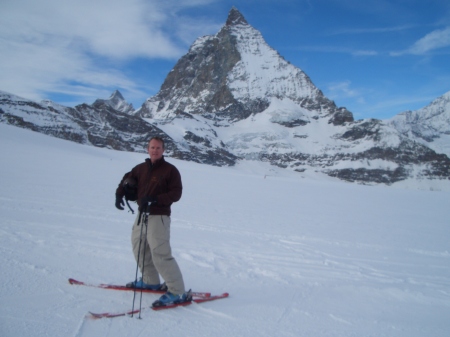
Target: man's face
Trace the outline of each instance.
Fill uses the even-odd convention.
[[[162,142],[158,141],[160,140],[152,139],[154,140],[151,140],[148,146],[148,151],[150,158],[152,162],[153,163],[162,158],[164,151]]]

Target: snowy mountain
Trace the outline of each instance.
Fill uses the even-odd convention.
[[[290,64],[265,42],[260,32],[253,28],[236,8],[232,8],[225,25],[216,35],[202,37],[196,40],[187,54],[182,57],[168,75],[157,95],[148,99],[136,113],[151,122],[155,123],[179,144],[195,149],[221,146],[241,159],[265,161],[277,166],[301,172],[309,170],[320,171],[332,176],[351,181],[392,183],[409,177],[424,178],[448,178],[450,174],[450,162],[448,157],[437,154],[427,147],[416,143],[392,127],[378,120],[354,121],[352,114],[344,108],[339,108],[318,89],[304,72]]]
[[[92,105],[84,104],[71,108],[62,106],[49,101],[35,102],[0,91],[0,121],[5,123],[43,133],[59,138],[65,139],[89,145],[127,151],[144,152],[147,139],[149,134],[165,135],[161,130],[144,122],[140,118],[129,115],[114,109],[109,102],[98,100]],[[168,139],[168,146],[171,151],[177,147]]]
[[[43,133],[52,136],[73,141],[79,143],[123,151],[146,152],[146,146],[150,136],[159,136],[165,139],[167,155],[181,159],[220,166],[234,164],[235,156],[224,151],[213,153],[206,151],[189,151],[175,143],[169,136],[156,126],[147,122],[139,117],[115,109],[130,106],[117,90],[108,100],[97,99],[92,105],[83,104],[70,108],[48,101],[36,102],[0,91],[0,122]],[[125,111],[129,111],[126,107]]]
[[[130,113],[134,112],[134,110],[133,105],[127,102],[126,101],[122,95],[117,89],[116,91],[114,91],[110,98],[105,100],[101,99],[97,99],[93,104],[93,106],[98,107],[102,107],[100,106],[104,105],[108,106],[118,111],[125,113]]]
[[[436,99],[427,106],[415,111],[407,111],[399,114],[386,122],[394,127],[401,133],[406,136],[431,148],[439,153],[443,153],[450,157],[450,92],[448,92]]]
[[[334,125],[353,120],[352,114],[345,109],[339,109],[317,89],[306,74],[286,61],[265,42],[260,32],[250,26],[242,15],[236,8],[232,8],[225,25],[215,36],[207,36],[197,39],[191,47],[188,53],[179,60],[164,82],[159,93],[145,102],[139,112],[141,116],[163,120],[176,118],[180,112],[203,116],[213,121],[217,125],[224,125],[245,119],[251,116],[269,110],[273,110],[272,122],[288,126],[294,126],[308,123],[308,116],[305,116],[305,111],[314,111],[314,117],[331,119]]]
[[[398,129],[395,123],[372,119],[355,121],[351,112],[344,108],[338,107],[319,90],[305,73],[285,60],[266,43],[260,32],[251,26],[237,9],[233,6],[224,25],[216,35],[198,38],[168,74],[158,93],[149,99],[135,112],[117,90],[108,100],[98,100],[91,105],[83,104],[70,109],[47,101],[39,103],[29,101],[0,92],[0,121],[81,143],[127,151],[143,151],[149,135],[159,135],[167,139],[167,154],[175,158],[219,166],[231,166],[241,161],[265,162],[277,167],[298,172],[300,177],[316,172],[352,182],[389,184],[408,179],[450,179],[450,158],[431,149],[426,142],[418,142],[407,132]]]

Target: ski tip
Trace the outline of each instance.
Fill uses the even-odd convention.
[[[84,282],[79,281],[72,278],[69,278],[68,281],[70,284],[75,285],[84,285]]]
[[[97,314],[89,311],[87,315],[85,316],[92,319],[99,319],[103,317],[101,314]]]
[[[87,315],[86,314],[86,318],[94,320],[96,320],[104,318],[109,318],[114,317],[116,316],[110,316],[110,314],[106,313],[94,313],[89,311]]]

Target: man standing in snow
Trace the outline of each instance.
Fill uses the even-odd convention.
[[[164,305],[183,302],[189,300],[189,296],[186,292],[182,275],[179,267],[171,252],[170,240],[171,204],[178,201],[182,194],[182,185],[180,173],[175,166],[165,161],[164,156],[164,142],[162,138],[154,137],[148,142],[148,152],[150,157],[143,163],[136,166],[129,172],[125,174],[116,191],[116,199],[115,206],[122,211],[124,204],[123,198],[126,192],[124,183],[131,180],[136,183],[137,191],[137,198],[139,205],[139,213],[134,223],[131,236],[133,252],[143,275],[141,279],[128,283],[127,287],[158,290],[163,289],[167,286],[167,291],[154,305]],[[165,285],[160,283],[159,274],[164,279]],[[146,225],[144,219],[148,213],[148,220]]]

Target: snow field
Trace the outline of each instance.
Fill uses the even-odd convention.
[[[255,163],[243,163],[234,168],[218,168],[167,158],[181,171],[184,187],[182,199],[172,207],[172,247],[188,287],[198,291],[230,292],[228,299],[161,312],[143,311],[141,320],[127,317],[111,319],[91,320],[86,317],[87,312],[120,311],[132,309],[132,293],[69,285],[67,279],[71,277],[93,283],[126,283],[134,278],[136,265],[131,252],[130,233],[134,215],[114,209],[114,190],[124,173],[145,159],[145,155],[106,150],[72,143],[6,125],[0,125],[2,187],[0,191],[0,262],[2,267],[0,287],[0,336],[7,336],[369,336],[449,336],[450,301],[449,192],[420,190],[404,183],[402,188],[348,184],[319,176],[306,176]],[[146,308],[156,299],[156,295],[144,294],[142,302]]]

